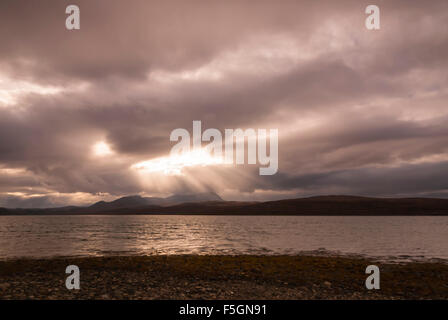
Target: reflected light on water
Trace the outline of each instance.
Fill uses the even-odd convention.
[[[0,216],[0,258],[27,257],[75,256],[130,255],[179,254],[294,254],[312,251],[328,253],[365,255],[397,259],[420,259],[435,258],[448,259],[448,217],[363,217],[237,216]]]

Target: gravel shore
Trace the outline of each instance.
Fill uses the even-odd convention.
[[[443,263],[409,263],[403,264],[381,263],[361,258],[306,256],[195,256],[133,256],[80,258],[28,259],[9,261],[0,261],[0,299],[448,299],[448,265]],[[376,264],[381,270],[381,290],[369,290],[365,289],[366,266]],[[65,268],[69,265],[76,265],[80,268],[81,290],[68,290],[65,286],[66,275]]]

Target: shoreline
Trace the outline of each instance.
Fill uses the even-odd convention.
[[[404,262],[392,263],[361,257],[305,255],[263,255],[159,255],[155,256],[129,256],[32,258],[0,261],[0,299],[164,299],[198,299],[215,300],[238,299],[423,299],[448,299],[448,264],[441,262]],[[381,272],[381,290],[369,290],[365,289],[366,267],[372,264],[377,265]],[[66,277],[65,268],[73,264],[80,268],[81,290],[68,290],[65,286]]]
[[[82,254],[76,255],[60,255],[34,256],[30,255],[22,256],[0,257],[0,263],[16,263],[22,261],[26,263],[33,261],[62,260],[84,260],[97,259],[140,258],[163,257],[257,257],[307,257],[336,258],[369,261],[370,263],[395,264],[405,264],[420,263],[448,265],[448,258],[437,257],[403,255],[387,255],[379,256],[357,253],[345,253],[341,251],[322,249],[297,251],[288,253],[286,252],[265,252],[261,253],[251,252],[235,252],[231,253],[227,252],[201,253],[146,253],[126,251],[125,252],[117,251],[111,251],[107,253],[94,255],[86,255]]]

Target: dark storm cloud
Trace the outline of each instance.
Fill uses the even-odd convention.
[[[434,194],[441,191],[445,191],[444,195],[447,195],[446,191],[448,188],[448,162],[442,162],[438,163],[430,163],[410,165],[406,165],[396,168],[369,168],[349,170],[326,172],[293,177],[281,176],[278,177],[277,187],[285,189],[300,188],[302,195],[306,195],[327,194],[325,190],[336,190],[341,193],[347,194],[360,195],[395,196],[422,196]]]
[[[66,203],[86,203],[103,195],[116,196],[143,192],[148,194],[212,190],[235,199],[258,199],[307,194],[343,193],[381,195],[422,194],[444,194],[448,135],[446,120],[448,52],[448,3],[444,1],[379,1],[382,23],[380,31],[367,31],[364,26],[366,1],[256,1],[131,1],[80,0],[75,2],[81,9],[81,31],[65,31],[65,7],[73,2],[46,0],[37,2],[4,0],[0,4],[0,154],[0,206],[47,206]],[[170,150],[169,133],[176,128],[191,130],[193,120],[201,120],[204,128],[280,128],[280,174],[262,178],[254,167],[226,168],[189,168],[183,177],[143,177],[130,168],[134,163],[167,155]],[[109,145],[112,154],[95,156],[93,147],[101,140]]]
[[[0,202],[3,207],[12,208],[47,208],[54,207],[54,203],[52,201],[50,197],[44,196],[40,197],[26,198],[11,196],[0,196]]]
[[[180,69],[201,65],[222,50],[230,48],[247,36],[260,29],[283,28],[305,14],[296,9],[294,14],[288,8],[298,9],[298,5],[292,2],[285,3],[280,9],[266,2],[253,7],[249,2],[235,1],[224,2],[184,1],[149,1],[137,0],[130,4],[123,1],[76,1],[82,9],[82,29],[76,33],[69,33],[63,28],[65,7],[72,2],[44,0],[38,3],[22,1],[7,1],[1,3],[1,19],[6,25],[1,34],[3,42],[1,53],[21,72],[35,72],[35,76],[53,78],[51,77],[101,78],[106,76],[143,77],[146,71],[153,69]],[[29,64],[28,60],[36,61],[40,57],[38,64]],[[252,18],[248,18],[249,9]]]

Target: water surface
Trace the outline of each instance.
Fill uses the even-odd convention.
[[[312,251],[316,253],[353,254],[407,260],[440,258],[448,260],[448,217],[370,217],[322,216],[316,217],[300,216],[161,216],[0,216],[0,259],[23,257],[84,256],[98,256],[124,254],[131,255],[176,254],[294,254]]]

